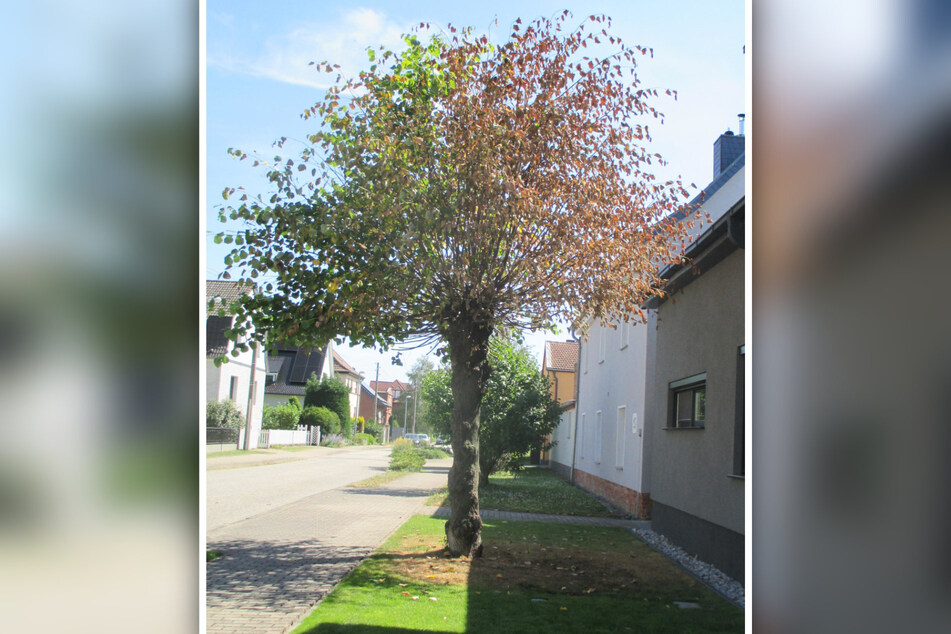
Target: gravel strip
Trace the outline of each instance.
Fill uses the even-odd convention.
[[[743,609],[745,609],[745,591],[743,586],[737,581],[729,577],[712,565],[700,560],[674,545],[666,537],[648,529],[635,529],[631,530],[647,543],[650,547],[673,560],[694,576],[717,592]]]

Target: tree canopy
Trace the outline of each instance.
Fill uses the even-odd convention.
[[[442,342],[452,365],[454,463],[449,478],[453,509],[446,531],[452,553],[478,555],[481,545],[477,490],[480,404],[490,372],[487,342],[496,329],[545,327],[564,320],[583,330],[590,320],[628,319],[656,289],[659,269],[676,259],[684,228],[668,217],[688,194],[679,181],[660,182],[651,172],[663,159],[649,150],[649,123],[663,118],[652,104],[659,91],[641,85],[635,66],[650,49],[628,46],[609,33],[610,18],[592,15],[573,28],[568,11],[553,20],[515,21],[507,40],[497,45],[470,29],[453,29],[424,41],[410,34],[402,51],[369,50],[372,66],[354,78],[340,76],[319,102],[304,113],[318,128],[295,158],[258,158],[274,193],[252,197],[239,188],[225,188],[221,219],[245,220],[245,229],[215,239],[235,244],[223,276],[261,281],[262,292],[234,303],[232,337],[318,346],[335,337],[386,348],[398,342]],[[332,74],[340,67],[321,62],[316,69]],[[243,150],[232,149],[236,159],[250,158]]]

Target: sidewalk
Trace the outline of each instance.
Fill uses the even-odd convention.
[[[226,455],[216,456],[216,453],[208,453],[206,457],[206,470],[213,470],[256,466],[296,461],[339,453],[347,453],[366,450],[375,447],[379,448],[379,445],[368,445],[364,446],[351,446],[335,448],[312,446],[304,447],[298,450],[269,449],[256,449],[236,455]]]
[[[412,515],[425,512],[424,502],[431,492],[445,485],[451,459],[429,461],[423,472],[409,475],[377,488],[340,488],[317,494],[275,510],[224,527],[208,534],[207,548],[223,552],[223,557],[207,565],[206,623],[209,634],[249,633],[254,634],[276,634],[292,630],[331,589]],[[261,453],[236,458],[264,457]]]

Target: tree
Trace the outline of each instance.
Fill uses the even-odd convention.
[[[489,358],[492,368],[482,403],[480,423],[479,484],[486,484],[490,474],[502,469],[517,471],[521,469],[523,456],[533,450],[549,449],[548,437],[557,425],[561,412],[561,406],[551,398],[549,380],[538,371],[535,357],[527,348],[510,337],[494,336],[489,345]],[[451,414],[454,408],[450,368],[444,367],[429,374],[423,388],[423,399],[428,403],[429,421],[440,433],[451,433]]]
[[[420,398],[420,391],[426,376],[435,369],[435,363],[428,357],[420,357],[414,364],[407,373],[413,398],[409,403],[410,410],[409,415],[412,422],[412,430],[418,433],[432,432],[433,428],[423,422],[426,418],[426,403]]]
[[[280,341],[313,346],[341,336],[365,347],[441,343],[450,363],[454,407],[451,420],[454,458],[448,481],[453,505],[446,530],[449,549],[456,556],[482,553],[478,492],[481,401],[490,375],[489,339],[498,328],[548,328],[561,319],[583,330],[590,320],[644,319],[640,305],[660,286],[659,269],[676,260],[685,230],[671,215],[688,195],[680,181],[660,182],[650,171],[663,160],[649,149],[648,120],[663,119],[651,103],[659,91],[641,86],[635,72],[638,57],[653,51],[627,45],[608,33],[610,18],[594,15],[572,29],[567,11],[556,19],[513,24],[508,40],[497,46],[466,28],[424,41],[409,34],[404,51],[369,50],[372,66],[354,78],[341,77],[304,116],[317,119],[318,128],[296,158],[257,158],[273,188],[269,195],[250,196],[239,188],[226,188],[219,218],[245,221],[245,230],[216,236],[216,240],[234,244],[223,278],[261,279],[262,292],[240,300],[230,334],[244,350],[253,342]],[[322,62],[317,69],[334,74],[339,67]],[[234,148],[229,152],[240,161],[250,156]]]
[[[211,427],[223,427],[240,430],[245,424],[245,419],[234,402],[228,399],[223,401],[207,401],[206,406],[206,426]]]
[[[334,412],[339,419],[340,427],[337,431],[342,432],[345,437],[350,438],[353,434],[353,422],[350,416],[350,410],[349,389],[341,380],[335,377],[326,377],[319,379],[316,374],[312,374],[308,379],[305,385],[305,396],[304,409],[311,407],[324,407]]]

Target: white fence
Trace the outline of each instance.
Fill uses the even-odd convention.
[[[261,430],[258,437],[257,448],[266,448],[277,445],[319,445],[321,436],[319,428],[298,427],[296,430],[283,430],[279,429]],[[243,447],[244,435],[244,431],[242,428],[237,445],[239,448]]]

